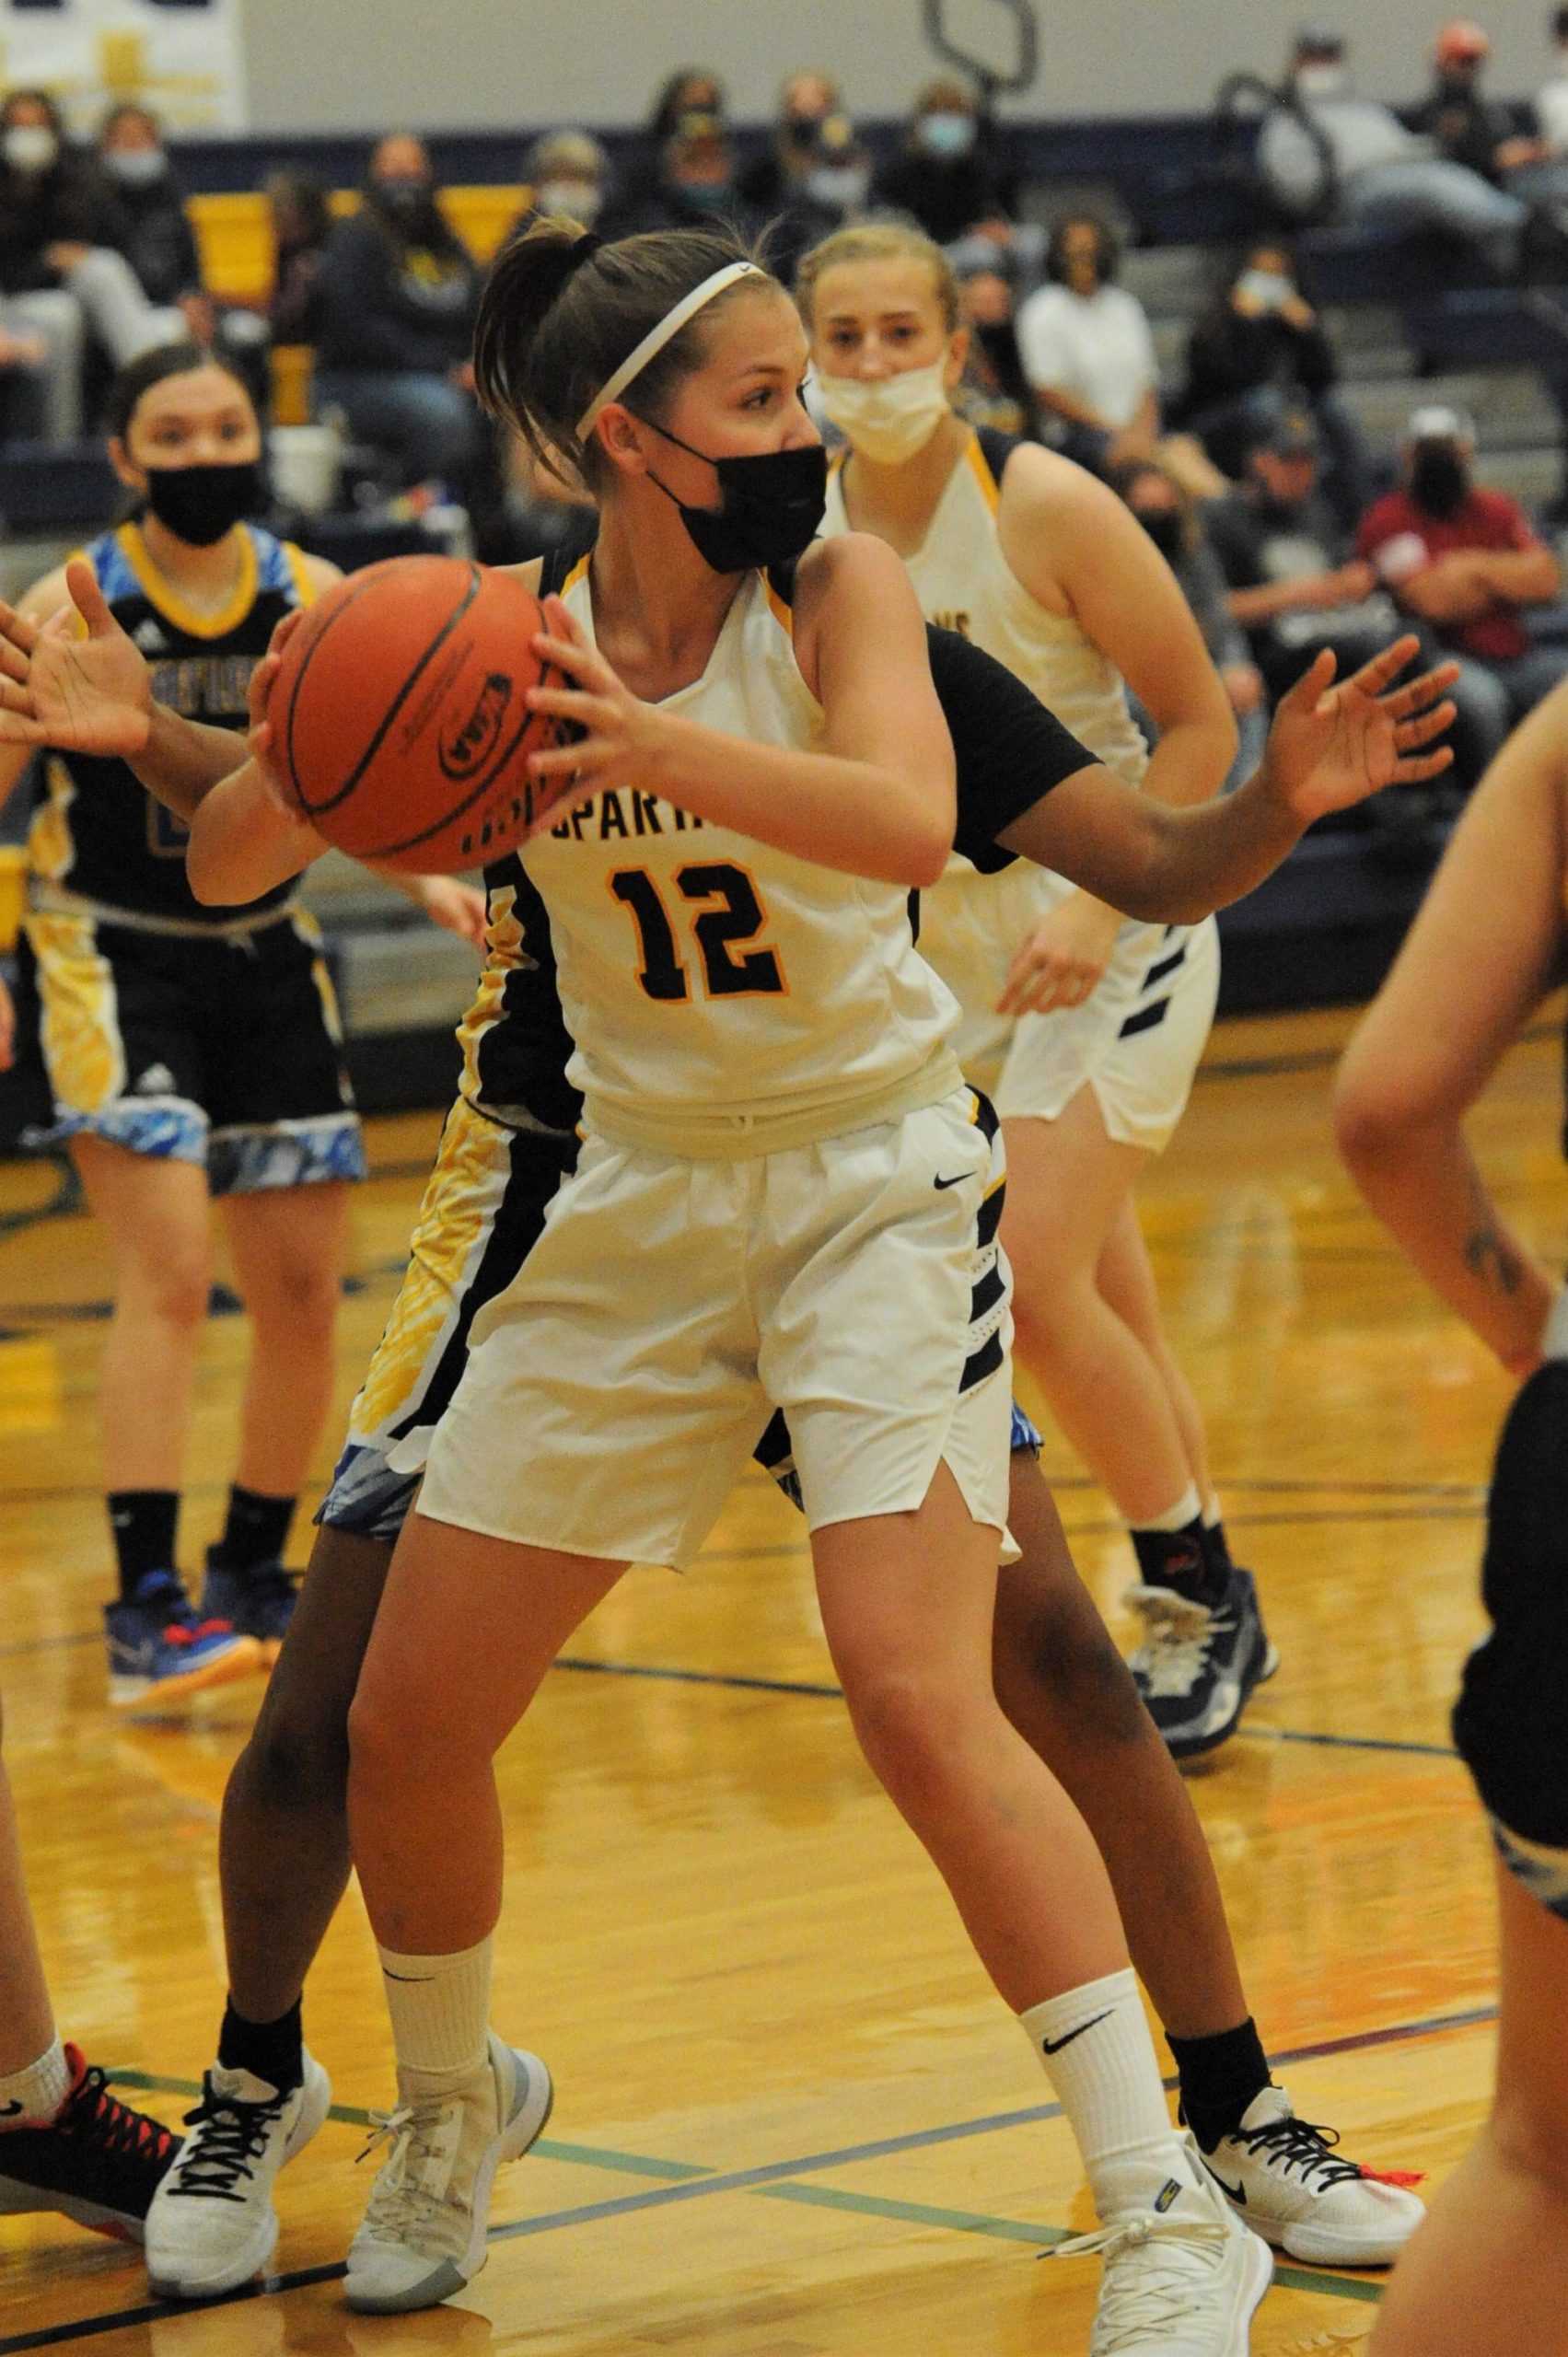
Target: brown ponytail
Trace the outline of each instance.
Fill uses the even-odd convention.
[[[573,466],[591,483],[597,470],[593,440],[584,448],[575,424],[621,364],[683,297],[728,263],[754,259],[738,237],[722,229],[655,231],[604,244],[573,222],[557,217],[539,220],[499,253],[486,282],[476,329],[473,366],[479,398],[492,412],[518,430],[540,462],[557,475]],[[726,289],[673,338],[628,387],[639,412],[656,423],[677,386],[703,364],[711,319],[730,297]]]

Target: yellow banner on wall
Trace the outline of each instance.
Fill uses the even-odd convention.
[[[75,130],[90,131],[107,106],[122,100],[146,104],[174,133],[241,129],[247,122],[239,21],[241,0],[4,0],[0,7],[0,87],[44,87],[58,99]]]

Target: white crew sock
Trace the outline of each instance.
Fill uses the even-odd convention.
[[[1202,1506],[1202,1517],[1203,1527],[1211,1531],[1219,1527],[1223,1519],[1222,1508],[1217,1496],[1211,1496]]]
[[[1202,1504],[1196,1485],[1190,1481],[1182,1494],[1167,1513],[1144,1517],[1131,1526],[1133,1529],[1170,1534],[1179,1533],[1202,1516]]]
[[[49,2049],[34,2062],[9,2075],[0,2074],[0,2129],[43,2126],[54,2119],[63,2105],[70,2086],[70,2072],[60,2038],[57,2034]]]
[[[1102,2223],[1134,2211],[1152,2212],[1173,2179],[1187,2192],[1193,2181],[1181,2142],[1170,2120],[1151,2037],[1131,1967],[1050,1998],[1018,2017],[1073,2127]]]
[[[484,2065],[488,2057],[488,2030],[493,1940],[488,1937],[466,1950],[444,1955],[409,1955],[379,1948],[401,2081],[412,2080],[418,2092],[440,2093]]]

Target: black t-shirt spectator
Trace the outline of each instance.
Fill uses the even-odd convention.
[[[1009,210],[1004,176],[981,147],[951,160],[905,150],[878,174],[874,188],[873,203],[910,215],[936,244],[949,244],[978,222],[1004,216]]]
[[[1339,372],[1332,347],[1318,319],[1304,327],[1292,324],[1277,309],[1247,316],[1225,299],[1195,325],[1189,345],[1182,413],[1190,415],[1220,406],[1268,385],[1296,389],[1310,399],[1327,391],[1335,382]]]
[[[52,289],[62,284],[62,273],[47,258],[47,249],[60,242],[126,250],[129,233],[126,216],[115,192],[90,159],[67,151],[44,173],[29,175],[0,168],[0,293],[10,295]]]
[[[334,226],[323,252],[319,283],[318,348],[322,367],[344,372],[448,374],[469,357],[479,299],[480,274],[474,261],[432,205],[421,220],[405,227],[385,221],[373,199],[367,199],[357,215]]]
[[[127,219],[125,253],[149,301],[167,307],[202,289],[202,271],[195,237],[186,212],[182,192],[171,170],[145,186],[125,185],[117,192],[117,199]]]
[[[1446,158],[1496,183],[1503,178],[1497,161],[1499,148],[1517,135],[1516,126],[1507,110],[1485,99],[1477,88],[1439,85],[1415,116],[1413,127],[1434,140]]]

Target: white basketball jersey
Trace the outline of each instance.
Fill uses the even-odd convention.
[[[642,794],[607,790],[575,806],[524,849],[524,863],[548,907],[563,1010],[575,1047],[568,1075],[585,1093],[587,1126],[622,1142],[699,1157],[758,1154],[861,1128],[939,1099],[962,1083],[947,1041],[958,1016],[953,999],[914,948],[908,892],[799,859]],[[809,749],[819,742],[823,715],[796,664],[789,612],[759,574],[740,586],[703,675],[660,707],[753,742]],[[591,637],[593,612],[587,559],[566,582],[564,602]]]
[[[960,633],[1011,669],[1100,761],[1137,786],[1148,767],[1148,748],[1128,705],[1125,684],[1113,664],[1071,617],[1051,613],[1022,586],[1003,553],[997,522],[1001,489],[973,431],[944,490],[922,548],[904,560],[926,621]],[[962,854],[953,853],[939,883],[923,895],[922,951],[956,994],[964,1012],[956,1044],[967,1071],[981,1074],[996,1046],[994,1004],[1014,953],[1032,925],[1077,888],[1065,878],[1021,861],[993,876],[981,876]],[[1114,953],[1116,967],[1145,965],[1162,942],[1175,946],[1178,931],[1129,920],[1122,924]],[[843,499],[841,461],[830,475],[824,534],[851,530]]]

